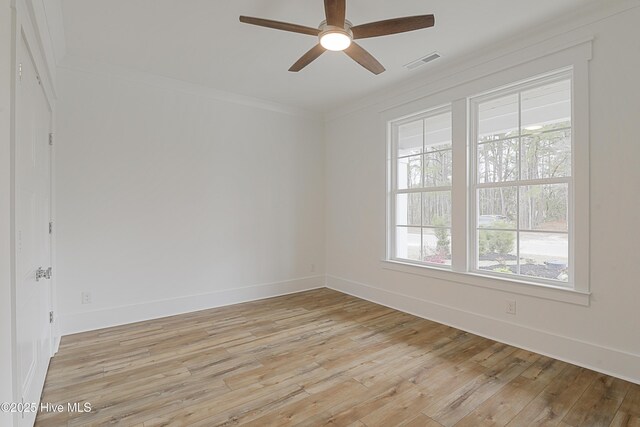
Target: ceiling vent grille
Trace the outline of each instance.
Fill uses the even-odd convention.
[[[434,52],[432,53],[427,55],[404,66],[407,70],[412,70],[433,61],[441,57],[440,53]]]

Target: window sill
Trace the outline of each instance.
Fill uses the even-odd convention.
[[[591,293],[583,291],[555,286],[501,278],[474,273],[461,273],[442,269],[416,265],[398,261],[384,260],[380,262],[384,269],[410,274],[434,278],[466,285],[474,286],[557,301],[585,306],[589,306]]]

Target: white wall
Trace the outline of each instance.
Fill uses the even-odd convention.
[[[9,0],[0,0],[0,402],[13,402],[12,347],[12,311],[11,268],[11,202],[12,198],[11,159],[11,99],[13,52],[12,54],[13,39],[13,14]],[[12,424],[12,415],[0,411],[0,426],[7,426]]]
[[[271,296],[324,285],[324,153],[322,123],[319,119],[253,106],[261,103],[243,98],[222,101],[221,94],[209,96],[207,90],[163,79],[135,74],[81,70],[72,67],[58,69],[59,98],[56,124],[57,262],[58,303],[63,334]],[[81,304],[81,292],[92,292],[92,304]]]
[[[384,269],[382,263],[385,245],[385,168],[386,150],[379,112],[391,105],[412,101],[438,89],[438,82],[418,81],[377,94],[346,108],[343,116],[333,115],[326,128],[327,160],[327,280],[328,286],[467,330],[640,382],[640,316],[638,312],[640,269],[639,254],[640,230],[637,225],[640,182],[638,122],[640,115],[640,51],[639,8],[634,8],[588,25],[574,24],[571,31],[553,37],[573,40],[594,35],[593,59],[590,64],[591,188],[591,303],[588,307],[472,286]],[[518,314],[514,317],[505,313],[505,299],[517,299]],[[484,58],[465,68],[487,71],[492,65]],[[544,40],[545,35],[538,35],[536,40],[524,41],[522,46]],[[441,80],[456,79],[449,75]]]

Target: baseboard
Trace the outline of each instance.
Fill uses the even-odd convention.
[[[609,375],[640,384],[640,355],[633,354],[541,330],[503,321],[503,320],[477,314],[371,286],[366,284],[328,275],[327,280],[327,287],[331,289],[446,325],[497,341]]]
[[[187,296],[116,307],[92,311],[64,314],[59,317],[62,336],[154,319],[170,316],[257,300],[325,287],[325,276],[314,276],[278,282],[257,285],[225,290],[204,294]]]
[[[52,353],[53,353],[52,356],[56,354],[58,352],[61,340],[61,336],[59,335],[58,335],[54,337],[54,343]]]

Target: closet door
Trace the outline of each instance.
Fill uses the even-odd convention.
[[[18,77],[16,93],[16,136],[15,191],[16,281],[16,328],[18,388],[24,403],[39,403],[51,353],[51,325],[50,321],[51,299],[51,244],[49,227],[51,203],[51,173],[49,136],[51,129],[51,111],[35,66],[25,40],[21,38],[17,51]],[[36,414],[29,409],[20,416],[20,425],[32,425]]]

